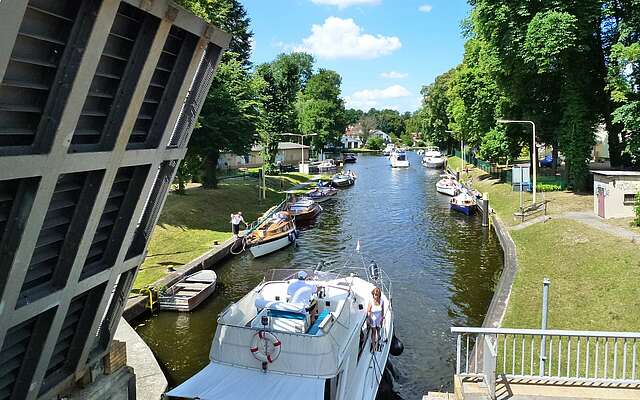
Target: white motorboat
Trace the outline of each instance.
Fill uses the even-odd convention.
[[[391,167],[396,168],[408,168],[410,165],[410,163],[405,152],[400,150],[395,150],[397,151],[392,152],[390,156],[390,163]]]
[[[395,145],[393,145],[392,143],[388,143],[385,148],[382,153],[382,154],[386,156],[390,156],[390,155],[395,149]]]
[[[272,253],[296,242],[297,236],[297,232],[293,217],[289,212],[283,211],[279,211],[272,216],[266,219],[254,230],[246,237],[246,243],[253,256],[257,258]]]
[[[433,146],[426,149],[422,158],[422,165],[428,168],[443,168],[445,162],[445,158],[442,155],[438,148]]]
[[[436,183],[436,190],[440,193],[451,196],[456,196],[460,191],[460,184],[453,178],[446,175]]]
[[[343,173],[339,173],[333,176],[331,180],[331,184],[335,187],[345,187],[350,186],[354,184],[357,178],[356,174],[352,171],[348,171]]]
[[[230,305],[218,317],[218,323],[209,355],[210,363],[194,376],[165,395],[168,399],[235,400],[257,399],[266,400],[294,399],[315,400],[345,400],[356,399],[373,400],[376,396],[389,354],[398,355],[401,351],[401,344],[394,336],[393,309],[388,276],[373,263],[367,268],[345,268],[340,271],[307,271],[307,282],[320,289],[314,296],[309,313],[303,304],[289,303],[288,289],[290,284],[297,279],[297,272],[290,270],[274,270],[271,275],[237,302]],[[372,346],[367,311],[374,287],[381,288],[384,313],[378,346]],[[317,310],[315,322],[311,314]]]

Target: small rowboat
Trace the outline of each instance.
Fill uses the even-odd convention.
[[[165,293],[159,296],[159,304],[160,310],[181,311],[187,312],[192,310],[213,293],[215,289],[217,278],[216,272],[210,270],[202,270],[185,278],[167,289]]]
[[[451,209],[462,213],[468,216],[472,214],[475,210],[477,204],[476,199],[465,191],[461,192],[461,193],[450,200],[450,205]]]
[[[357,157],[352,153],[345,153],[343,156],[343,163],[356,163],[357,159]]]
[[[296,221],[308,221],[313,219],[322,211],[322,207],[313,200],[309,198],[302,198],[289,206],[289,211]]]
[[[297,232],[293,217],[288,211],[280,211],[265,221],[254,231],[246,237],[246,242],[252,255],[257,258],[281,249],[295,242],[297,238]]]
[[[330,200],[338,193],[337,189],[330,187],[319,187],[306,194],[307,197],[313,200],[317,203],[321,203]]]

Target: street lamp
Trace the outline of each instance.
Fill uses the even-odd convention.
[[[302,171],[299,172],[304,172],[304,138],[310,136],[315,136],[319,135],[315,133],[307,134],[307,135],[288,133],[281,133],[280,136],[293,136],[300,137],[301,139],[301,162],[302,168],[301,166]]]
[[[536,136],[536,127],[534,122],[529,120],[512,120],[498,119],[496,122],[505,124],[514,123],[520,123],[531,124],[533,133],[532,136],[532,158],[531,163],[532,161],[533,183],[533,203],[536,204],[536,191],[537,159]]]
[[[461,148],[462,162],[463,160],[462,166],[462,170],[464,170],[466,166],[465,154],[464,149],[464,141],[462,137],[460,135],[461,141]],[[451,133],[451,134],[455,135],[458,133],[450,130],[445,130],[446,133]]]

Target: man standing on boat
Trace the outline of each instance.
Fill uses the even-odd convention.
[[[232,212],[231,217],[232,232],[235,238],[236,237],[237,237],[239,233],[240,227],[240,223],[244,223],[245,227],[249,226],[248,225],[243,218],[242,213],[243,212],[238,211],[238,212],[234,214]]]

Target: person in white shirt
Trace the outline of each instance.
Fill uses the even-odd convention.
[[[312,325],[315,320],[317,312],[317,302],[315,296],[318,291],[318,286],[312,283],[306,282],[307,274],[305,271],[299,271],[296,280],[290,283],[287,289],[288,303],[299,304],[305,308],[310,314],[311,320],[310,322]]]
[[[372,292],[372,300],[369,304],[367,310],[367,314],[371,328],[371,352],[379,350],[380,331],[384,320],[385,312],[385,306],[384,301],[381,297],[381,289],[375,286]]]
[[[231,214],[231,218],[232,232],[235,238],[236,237],[237,237],[239,233],[240,227],[240,223],[244,223],[244,224],[246,228],[247,224],[244,220],[242,214],[239,210],[236,214]]]

